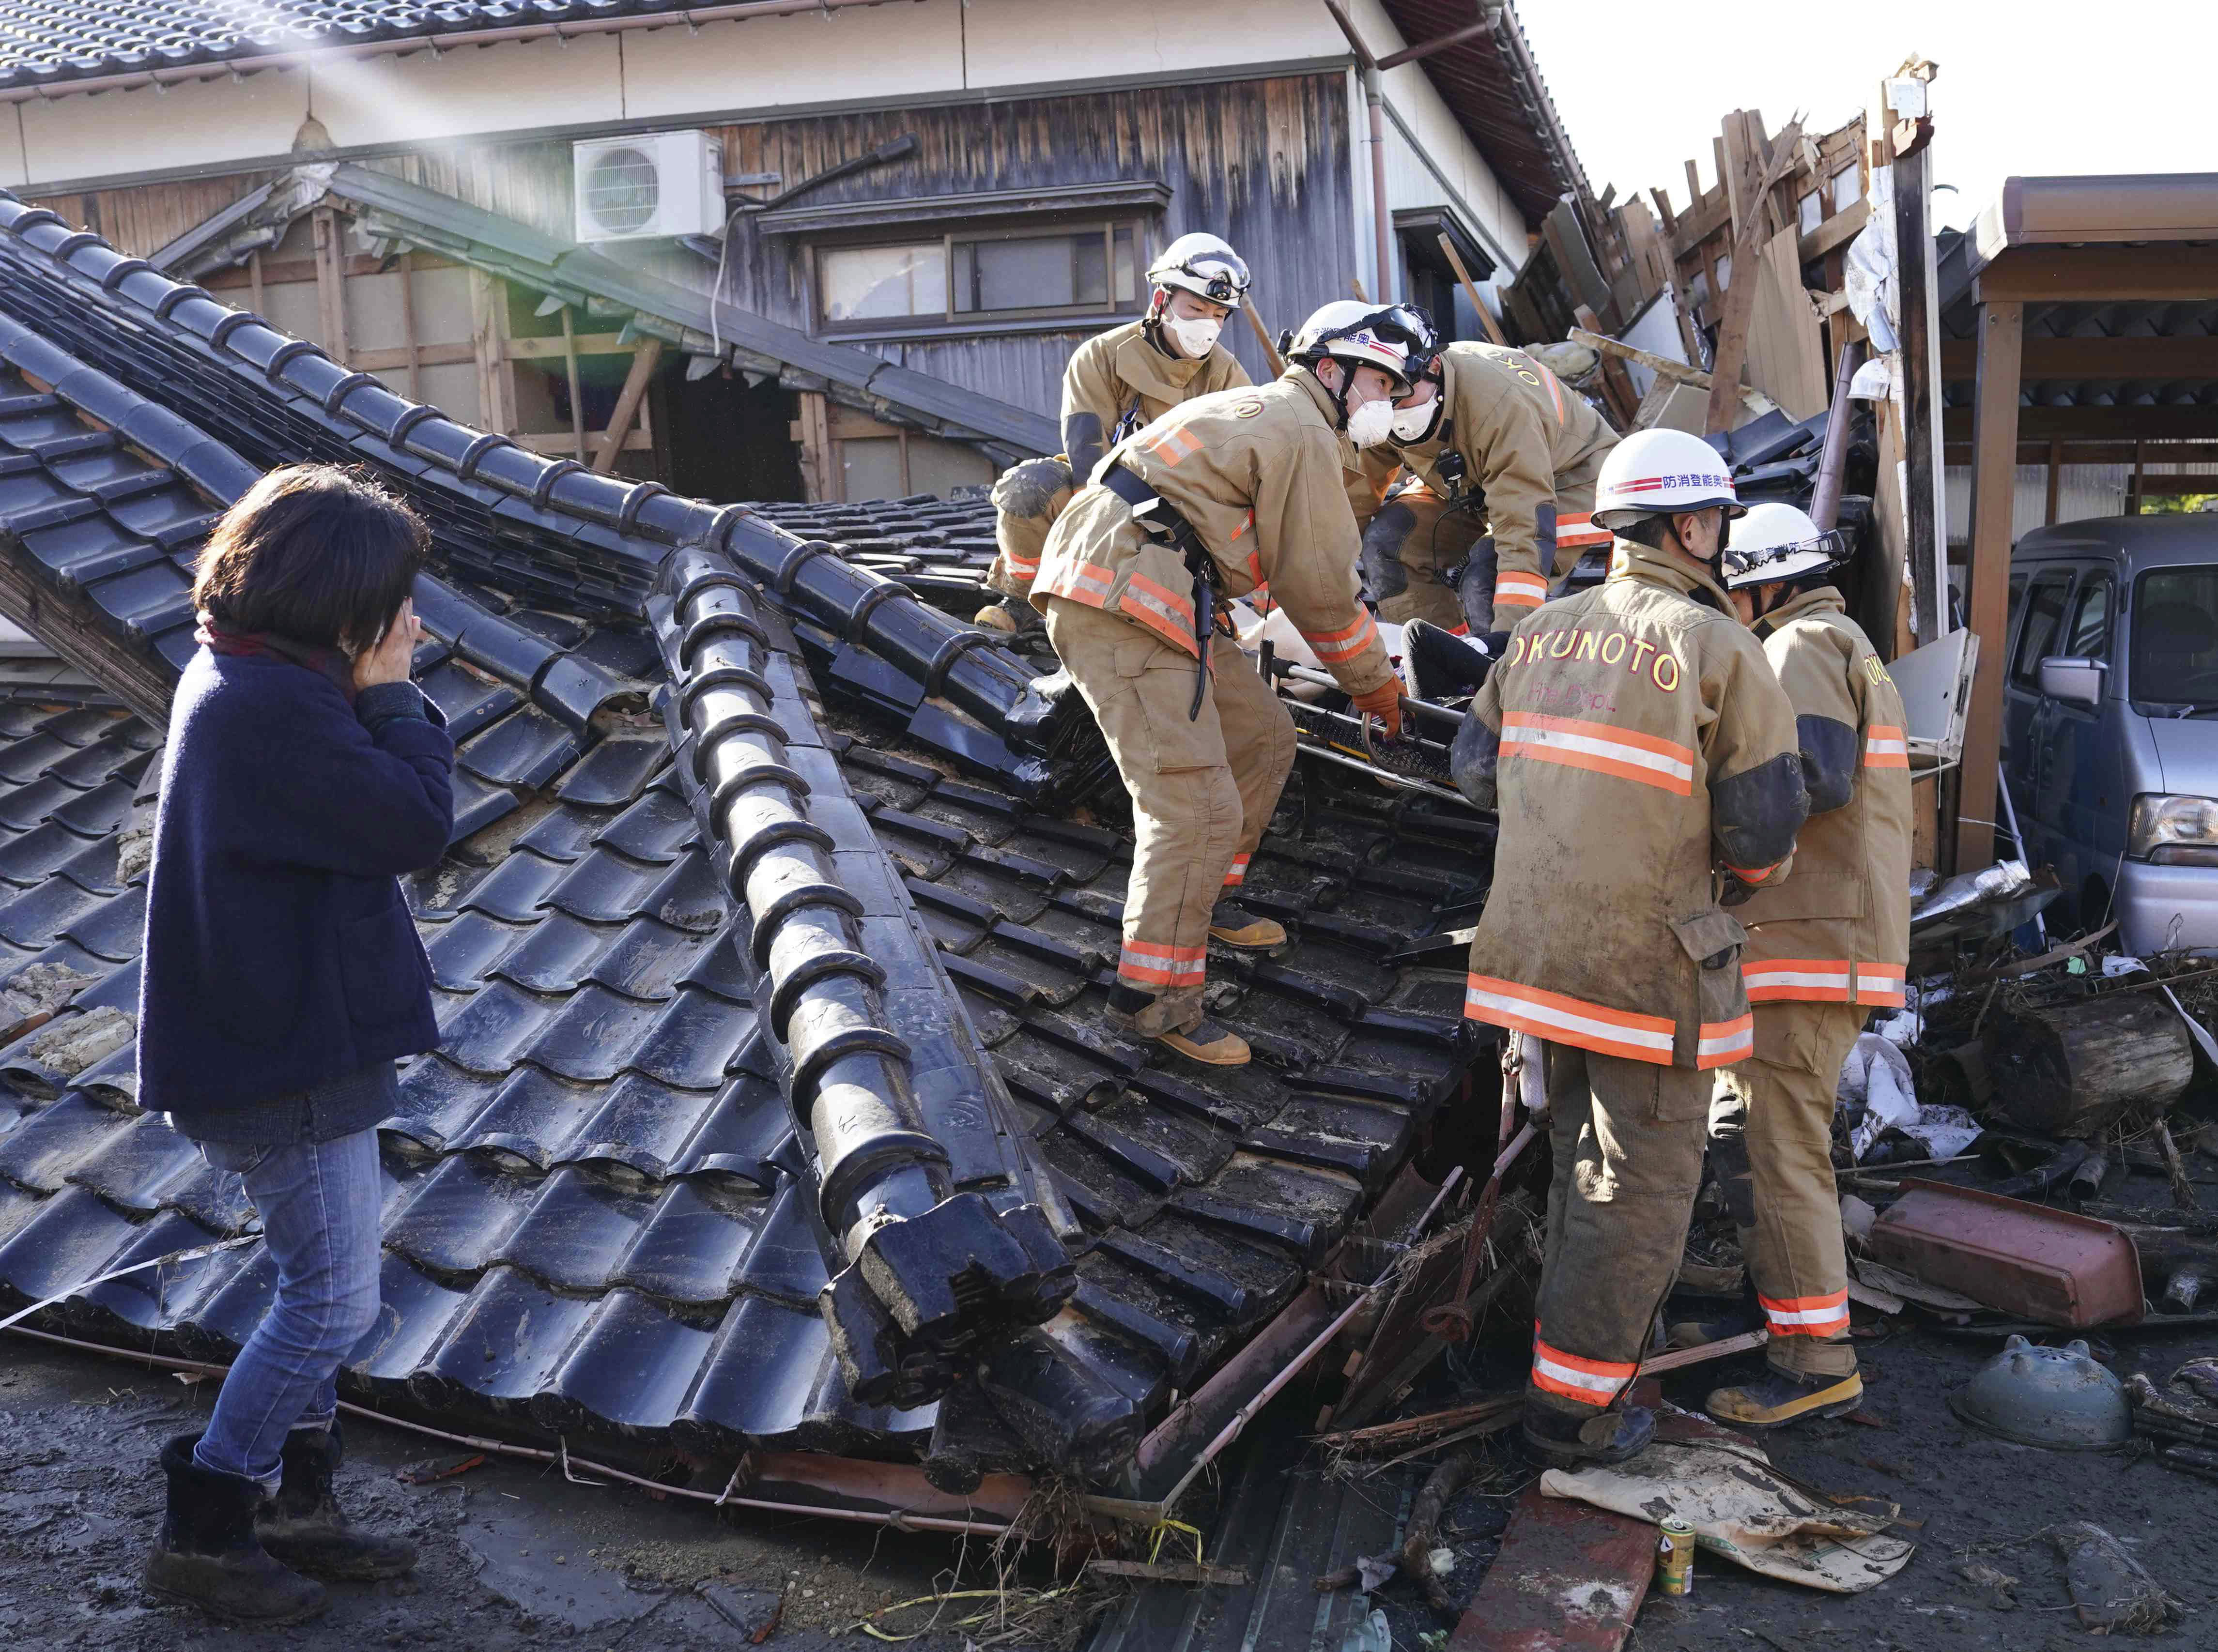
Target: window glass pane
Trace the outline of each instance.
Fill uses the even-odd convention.
[[[957,312],[978,312],[1068,306],[1083,300],[1075,296],[1076,270],[1072,235],[978,242],[971,245],[972,279],[956,294]],[[1094,232],[1097,269],[1100,264],[1098,231]]]
[[[1814,191],[1801,197],[1798,204],[1798,226],[1800,233],[1806,235],[1818,228],[1823,219],[1824,205],[1820,194]]]
[[[2103,659],[2107,656],[2110,601],[2113,586],[2107,579],[2093,579],[2083,585],[2075,604],[2072,620],[2060,653],[2072,658]]]
[[[1862,181],[1859,167],[1851,164],[1835,175],[1832,180],[1833,203],[1836,213],[1844,210],[1862,197]]]
[[[1115,300],[1120,304],[1137,300],[1138,275],[1135,253],[1134,232],[1129,226],[1117,230],[1114,236],[1115,269]]]
[[[1075,238],[1075,303],[1105,305],[1108,300],[1106,238],[1100,231]]]
[[[2131,617],[2131,695],[2137,699],[2161,702],[2207,703],[2218,702],[2218,567],[2199,566],[2153,571],[2141,578]]]
[[[2018,645],[2013,675],[2017,683],[2030,684],[2035,681],[2039,660],[2051,653],[2063,612],[2071,575],[2065,573],[2044,576],[2032,585],[2029,599],[2029,609]]]
[[[945,315],[946,308],[946,260],[944,244],[937,242],[908,246],[823,249],[817,254],[823,316],[831,323],[893,317]]]

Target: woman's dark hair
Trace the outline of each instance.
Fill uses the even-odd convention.
[[[194,591],[195,605],[226,630],[274,633],[307,645],[358,651],[375,643],[408,597],[429,550],[426,526],[406,504],[364,473],[321,465],[298,465],[270,471],[223,516],[201,556]]]

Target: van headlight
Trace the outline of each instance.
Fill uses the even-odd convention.
[[[2130,817],[2128,854],[2159,864],[2218,865],[2218,798],[2184,795],[2145,794],[2134,797]]]

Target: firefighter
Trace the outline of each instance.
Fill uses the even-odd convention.
[[[1124,900],[1122,951],[1108,1018],[1203,1063],[1236,1067],[1249,1059],[1245,1040],[1202,1014],[1208,944],[1265,950],[1286,941],[1284,927],[1236,904],[1237,892],[1293,762],[1295,730],[1270,687],[1217,622],[1223,602],[1267,584],[1277,603],[1361,712],[1400,732],[1398,689],[1374,622],[1358,597],[1358,535],[1341,480],[1356,446],[1385,439],[1409,343],[1379,308],[1343,300],[1321,308],[1289,343],[1287,372],[1270,385],[1202,396],[1172,410],[1117,446],[1054,524],[1029,601],[1045,616],[1050,640],[1098,721],[1132,800],[1137,841]]]
[[[1652,1435],[1653,1414],[1626,1402],[1652,1321],[1676,1273],[1700,1175],[1715,1069],[1746,1058],[1755,1038],[1740,968],[1744,929],[1729,907],[1780,875],[1807,807],[1792,708],[1753,635],[1734,616],[1719,575],[1728,519],[1741,513],[1725,462],[1705,442],[1679,431],[1648,430],[1626,438],[1602,465],[1595,513],[1616,535],[1611,572],[1601,585],[1521,618],[1457,733],[1450,764],[1459,789],[1500,820],[1492,883],[1471,948],[1465,1015],[1546,1042],[1555,1168],[1524,1428],[1529,1444],[1552,1463],[1624,1460]]]
[[[1108,449],[1182,402],[1200,395],[1249,385],[1248,375],[1220,339],[1224,322],[1243,302],[1251,281],[1247,266],[1226,242],[1211,234],[1192,233],[1174,238],[1146,274],[1153,292],[1146,315],[1090,338],[1073,354],[1063,381],[1062,424],[1065,455],[1024,461],[1002,474],[993,489],[998,553],[987,582],[1007,599],[980,609],[973,623],[1013,633],[1033,617],[1025,607],[1050,526]]]
[[[1712,1393],[1707,1408],[1724,1422],[1761,1428],[1854,1410],[1863,1391],[1849,1332],[1846,1264],[1831,1152],[1838,1073],[1871,1009],[1902,1006],[1908,949],[1911,790],[1902,700],[1869,640],[1849,616],[1829,577],[1846,559],[1842,540],[1789,504],[1765,504],[1736,524],[1726,560],[1729,591],[1793,704],[1810,807],[1788,884],[1759,890],[1735,912],[1749,931],[1742,968],[1755,1021],[1752,1057],[1723,1074],[1711,1113],[1711,1153],[1732,1211],[1769,1337],[1763,1378]]]
[[[1392,444],[1366,455],[1366,468],[1383,488],[1398,463],[1409,473],[1389,494],[1365,531],[1365,567],[1382,618],[1399,622],[1414,618],[1484,636],[1488,652],[1497,656],[1510,626],[1542,602],[1586,550],[1608,546],[1611,535],[1589,520],[1597,475],[1619,439],[1592,406],[1524,351],[1483,343],[1457,342],[1432,355],[1397,405]],[[1482,505],[1489,535],[1479,535]]]

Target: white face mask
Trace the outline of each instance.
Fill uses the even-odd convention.
[[[1402,442],[1421,442],[1431,432],[1441,411],[1440,399],[1437,395],[1428,401],[1409,408],[1397,407],[1394,411],[1391,426],[1393,436]]]
[[[1165,317],[1165,325],[1183,356],[1187,359],[1199,360],[1207,356],[1217,342],[1223,328],[1223,321],[1214,319],[1194,319]]]
[[[1361,404],[1348,414],[1346,433],[1358,448],[1375,447],[1387,441],[1393,432],[1396,410],[1390,400],[1380,399]]]

